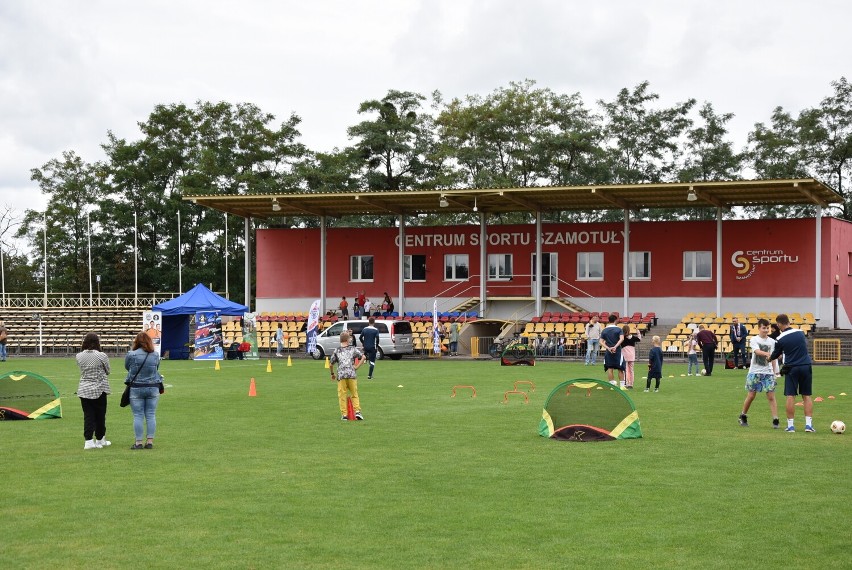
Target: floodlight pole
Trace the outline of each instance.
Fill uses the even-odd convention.
[[[47,211],[46,209],[43,215],[44,227],[44,307],[47,308],[48,302],[48,279],[47,256],[47,219],[46,217]],[[41,347],[40,349],[40,355],[41,353]]]
[[[183,293],[182,282],[182,263],[181,240],[181,214],[178,208],[177,215],[177,242],[178,264],[179,293],[182,294]]]
[[[229,299],[229,283],[228,269],[229,255],[228,232],[228,216],[227,211],[224,215],[225,223],[224,239],[225,255],[225,298]]]
[[[93,294],[92,271],[91,242],[91,233],[90,212],[87,211],[87,220],[88,242],[88,252],[89,286],[90,308],[93,304]]]
[[[816,209],[815,260],[815,305],[814,316],[815,322],[819,323],[821,316],[821,283],[822,261],[822,230],[821,226],[822,212],[822,206],[817,203]]]
[[[137,215],[136,211],[134,211],[134,306],[138,308],[138,238]]]
[[[624,208],[624,245],[623,268],[623,310],[622,317],[629,316],[629,296],[630,288],[629,284],[630,280],[630,243],[629,238],[630,216],[630,209]]]

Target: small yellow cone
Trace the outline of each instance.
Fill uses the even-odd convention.
[[[268,360],[267,366],[266,368],[266,372],[272,372],[272,369],[271,360]]]
[[[292,356],[288,355],[287,362],[287,366],[290,367],[292,366],[292,362],[291,357]]]
[[[326,357],[325,360],[325,369],[329,369],[330,367],[329,357]]]
[[[218,371],[220,370],[220,362],[217,360],[216,359],[214,368],[217,372]]]

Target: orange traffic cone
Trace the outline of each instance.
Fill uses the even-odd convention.
[[[347,419],[351,421],[355,421],[356,419],[354,409],[352,402],[351,397],[347,397]]]
[[[252,377],[250,381],[250,386],[248,395],[249,397],[253,397],[257,396],[256,389],[255,378]]]

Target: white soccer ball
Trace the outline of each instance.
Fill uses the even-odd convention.
[[[844,421],[836,420],[832,422],[830,427],[831,431],[836,434],[844,434],[846,427]]]
[[[700,373],[702,376],[706,375],[706,369],[701,369]]]

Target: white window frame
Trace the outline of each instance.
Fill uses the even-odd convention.
[[[425,254],[404,254],[403,268],[404,282],[426,282],[425,267],[427,257]],[[424,268],[424,275],[422,279],[414,279],[410,276],[412,275],[413,258],[415,256],[423,258]]]
[[[495,281],[508,281],[513,279],[513,254],[488,254],[488,280]],[[492,268],[496,270],[492,274]],[[506,267],[508,261],[508,271]]]
[[[577,281],[604,281],[604,252],[577,252]],[[590,268],[590,260],[593,258],[599,258],[600,268],[600,276],[592,276]]]
[[[683,251],[683,279],[686,281],[709,281],[713,279],[713,251]],[[709,261],[707,265],[709,269],[709,275],[698,275],[697,271],[699,258],[702,253],[709,257]],[[692,270],[690,275],[687,271],[688,266],[688,262]]]
[[[629,279],[632,281],[647,281],[651,280],[651,252],[645,251],[630,251],[629,254],[628,269]],[[647,270],[646,275],[640,276],[636,276],[636,269],[637,265],[644,265]]]
[[[466,281],[469,277],[470,273],[469,254],[444,254],[444,281]],[[456,268],[463,264],[467,269],[467,275],[459,277],[456,273]],[[463,257],[464,263],[462,264],[458,263]],[[447,275],[449,268],[450,270],[451,276]]]
[[[352,255],[350,258],[350,282],[373,282],[375,270],[374,264],[375,260],[373,255]],[[364,277],[363,272],[363,261],[368,258],[370,259],[370,265],[372,274],[368,277]],[[357,276],[354,270],[357,266]],[[355,262],[357,259],[357,265]]]

